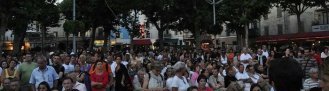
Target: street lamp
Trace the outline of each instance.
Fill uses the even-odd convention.
[[[209,4],[213,5],[213,23],[215,26],[216,22],[216,17],[215,12],[216,8],[215,10],[215,5],[218,4],[224,0],[214,1],[216,0],[206,0]]]
[[[206,0],[208,3],[213,5],[213,29],[215,30],[216,21],[216,17],[215,13],[216,13],[215,5],[218,4],[224,0],[217,0],[219,1],[211,0]],[[216,34],[215,37],[216,39]]]
[[[75,8],[76,4],[76,0],[73,0],[73,21],[75,22],[76,18],[76,6]],[[72,51],[75,55],[76,53],[76,38],[74,32],[73,35],[73,49]],[[73,23],[75,24],[77,23]],[[76,26],[75,25],[75,27],[76,27]],[[74,27],[74,29],[75,29],[75,28]]]

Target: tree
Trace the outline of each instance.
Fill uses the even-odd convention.
[[[30,23],[33,21],[38,20],[38,15],[43,14],[53,14],[51,13],[44,13],[47,12],[52,12],[54,11],[49,11],[45,10],[45,11],[42,9],[50,9],[47,7],[43,7],[49,5],[54,4],[55,0],[51,0],[54,2],[50,2],[49,0],[44,1],[34,0],[6,0],[3,2],[5,2],[3,7],[6,7],[6,12],[4,13],[8,14],[4,16],[8,16],[8,26],[9,28],[14,30],[14,42],[13,55],[16,56],[20,56],[21,54],[21,48],[24,42],[24,40],[27,28],[29,23]],[[52,15],[44,15],[47,16],[54,16]],[[46,18],[44,19],[48,19],[50,18]],[[47,20],[50,21],[52,20]]]
[[[284,11],[288,11],[290,14],[295,15],[296,15],[297,19],[297,23],[298,27],[297,28],[298,32],[305,32],[303,28],[302,27],[301,14],[303,14],[307,9],[315,6],[314,2],[319,0],[273,0],[274,4],[278,7],[282,8]]]
[[[41,24],[42,42],[42,52],[44,55],[44,47],[45,49],[44,43],[46,35],[47,29],[47,27],[51,27],[58,26],[58,22],[60,17],[59,14],[59,8],[55,5],[54,4],[55,2],[54,1],[52,2],[39,3],[40,8],[35,10],[34,12],[36,12],[35,20],[37,21],[39,21],[37,22]]]
[[[272,6],[270,0],[232,0],[224,0],[221,5],[219,12],[217,13],[225,24],[226,24],[227,28],[227,32],[235,32],[237,35],[237,39],[240,46],[241,46],[244,44],[245,44],[246,47],[248,47],[248,32],[249,30],[248,25],[260,19],[261,16],[268,14],[269,10]],[[243,41],[243,37],[245,38],[244,43],[241,41]]]
[[[174,14],[177,14],[180,20],[178,26],[175,26],[180,30],[190,30],[193,34],[193,36],[195,40],[195,44],[198,50],[199,48],[200,50],[201,38],[201,33],[204,32],[208,32],[208,33],[216,35],[216,34],[220,34],[222,30],[221,26],[222,22],[218,16],[216,19],[216,25],[213,25],[213,18],[212,5],[208,4],[207,1],[199,0],[175,0],[175,7]],[[219,5],[217,3],[216,7],[218,8]],[[215,10],[218,11],[218,10],[219,9]]]
[[[175,11],[176,6],[174,5],[175,1],[174,3],[175,0],[145,0],[141,1],[143,6],[141,11],[147,18],[147,23],[154,25],[158,31],[159,41],[160,45],[160,49],[163,48],[163,32],[166,30],[173,29],[177,29],[173,26],[177,26],[180,18],[178,17]]]
[[[85,26],[83,22],[75,20],[66,20],[63,26],[65,33],[67,41],[66,46],[68,47],[69,46],[68,43],[68,38],[69,34],[77,35],[80,30],[84,30]],[[68,49],[65,50],[68,51]]]

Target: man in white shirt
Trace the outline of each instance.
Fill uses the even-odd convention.
[[[321,54],[321,58],[324,59],[328,57],[328,49],[326,47],[323,52]]]
[[[263,45],[262,55],[265,56],[266,56],[267,59],[269,55],[269,53],[265,45]]]
[[[61,65],[65,68],[64,73],[65,74],[69,73],[74,71],[74,65],[73,65],[69,62],[71,62],[71,57],[68,55],[67,54],[64,58],[64,64]]]
[[[68,90],[66,88],[72,89],[76,89],[80,91],[86,91],[87,90],[85,84],[81,83],[77,81],[77,76],[78,74],[73,73],[69,73],[68,77],[71,77],[69,78],[64,78],[63,83],[63,90],[62,88],[63,91]]]
[[[244,49],[243,48],[242,53],[240,56],[240,61],[244,66],[245,68],[248,64],[249,65],[250,60],[252,59],[251,55],[247,53],[246,49]]]
[[[243,69],[245,69],[244,65],[241,64],[239,65],[238,66],[239,71],[237,72],[235,76],[238,81],[242,81],[245,85],[244,84],[245,88],[244,86],[245,91],[246,91],[250,90],[251,84],[250,85],[251,80],[249,76],[245,70]]]

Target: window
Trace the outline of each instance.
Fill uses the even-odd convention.
[[[282,16],[282,9],[283,8],[279,7],[277,9],[277,18],[283,17]]]
[[[284,34],[283,33],[283,25],[282,24],[278,24],[277,26],[278,30],[278,35]]]
[[[264,29],[264,35],[267,36],[269,35],[269,26],[265,26]]]

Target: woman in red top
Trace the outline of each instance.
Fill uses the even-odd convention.
[[[207,77],[203,75],[200,75],[197,80],[198,82],[199,87],[198,85],[198,91],[213,91],[213,89],[209,87],[206,87],[207,79]]]
[[[92,69],[95,71],[91,72],[91,76],[90,77],[91,81],[92,91],[106,91],[106,88],[109,82],[109,75],[108,71],[105,70],[107,69],[103,69],[107,67],[103,67],[106,65],[102,65],[105,63],[101,61],[97,61],[95,65]]]

